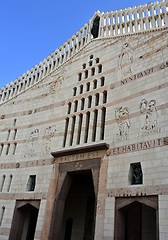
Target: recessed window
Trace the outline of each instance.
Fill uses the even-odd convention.
[[[1,156],[3,151],[4,145],[4,144],[1,144],[0,147],[0,154]]]
[[[89,66],[92,66],[92,63],[94,62],[90,61],[89,62]]]
[[[70,101],[68,104],[68,112],[66,113],[70,114],[71,110],[71,105],[72,105]]]
[[[106,108],[103,107],[101,110],[101,129],[100,136],[100,140],[104,140],[105,126],[106,112]]]
[[[85,73],[85,79],[88,78],[88,70],[86,70]]]
[[[68,145],[72,146],[73,142],[74,134],[76,119],[76,116],[73,116],[72,119],[71,131],[70,140],[70,144]]]
[[[90,112],[87,112],[86,115],[85,129],[84,142],[85,143],[87,143],[88,139],[89,130],[90,116]]]
[[[77,88],[75,86],[73,89],[73,96],[76,96],[77,92]]]
[[[85,63],[82,65],[83,69],[87,68],[86,67],[86,63]]]
[[[98,92],[95,96],[95,106],[98,106],[99,104],[99,96]]]
[[[98,114],[98,110],[95,110],[94,113],[93,125],[92,138],[93,143],[96,139],[96,135],[97,123]]]
[[[7,188],[8,186],[7,191],[8,193],[10,190],[11,185],[13,176],[12,173],[9,177],[9,180]]]
[[[82,126],[83,116],[81,113],[79,116],[78,132],[77,133],[77,144],[80,144],[81,132]]]
[[[97,58],[95,59],[96,63],[99,63],[99,58]]]
[[[84,93],[83,92],[83,85],[81,85],[80,88],[80,94]]]
[[[9,154],[10,144],[7,144],[6,155],[8,155]]]
[[[88,99],[88,108],[91,108],[92,98],[92,96],[89,96]]]
[[[103,104],[106,103],[107,103],[107,91],[104,91],[103,94]]]
[[[0,188],[0,192],[2,192],[5,181],[6,175],[3,175],[2,178],[2,180]]]
[[[93,55],[90,55],[90,59],[93,59]]]
[[[13,151],[13,155],[15,155],[17,144],[18,143],[14,143]]]
[[[139,161],[138,163],[136,163],[130,164],[129,179],[130,184],[132,185],[143,184],[143,175],[141,165]]]
[[[93,82],[93,89],[96,89],[97,87],[97,82],[96,78]]]
[[[0,227],[2,224],[2,222],[5,210],[5,209],[4,205],[1,209],[0,218]]]
[[[10,132],[12,131],[8,130],[7,138],[7,142],[9,140]]]
[[[16,139],[17,129],[14,129],[13,141],[14,140]]]
[[[99,65],[98,68],[98,73],[101,73],[102,71],[102,65]]]
[[[100,80],[101,82],[101,86],[104,86],[105,82],[105,78],[103,77],[102,76]]]
[[[78,76],[78,81],[81,81],[82,77],[82,73],[79,73]]]
[[[95,68],[92,68],[91,71],[91,76],[95,75]]]
[[[78,103],[77,99],[74,103],[74,112],[77,112]]]
[[[89,81],[86,85],[86,91],[89,91],[90,89],[90,83]]]
[[[13,126],[16,126],[17,119],[15,118],[13,121]]]
[[[28,180],[27,187],[27,191],[34,191],[36,183],[36,175],[30,175]]]
[[[63,147],[65,147],[67,138],[68,131],[69,123],[69,119],[68,117],[65,121],[65,127],[64,134]]]
[[[84,110],[84,106],[85,100],[83,97],[81,100],[81,110]]]

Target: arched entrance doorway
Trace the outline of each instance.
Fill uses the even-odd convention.
[[[60,173],[58,181],[58,187],[56,199],[55,204],[53,211],[52,220],[49,239],[52,240],[76,240],[74,239],[83,240],[94,240],[94,232],[96,209],[96,204],[98,188],[98,184],[100,163],[100,159],[95,159],[93,160],[88,160],[69,163],[64,163],[60,164]]]
[[[129,198],[117,198],[116,201],[116,217],[115,236],[115,240],[158,240],[158,234],[157,227],[158,229],[157,216],[157,198],[155,197],[131,197]]]
[[[39,209],[40,201],[17,201],[14,213],[11,230],[9,238],[9,240],[33,240],[35,235],[36,226],[38,214]]]
[[[65,205],[63,217],[62,227],[61,240],[81,239],[82,240],[93,240],[94,232],[94,226],[95,204],[95,196],[93,183],[91,171],[77,171],[79,172],[74,172],[70,173],[71,183],[68,194],[65,200]]]

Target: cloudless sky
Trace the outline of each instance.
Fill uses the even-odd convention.
[[[2,0],[0,4],[0,88],[14,80],[40,62],[64,43],[93,17],[96,10],[101,12],[105,12],[113,10],[117,10],[149,3],[144,0],[44,0]]]

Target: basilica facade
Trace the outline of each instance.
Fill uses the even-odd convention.
[[[146,240],[168,240],[168,234],[168,96],[167,92],[168,78],[168,0],[160,1],[118,11],[104,12],[96,11],[93,17],[78,31],[62,45],[38,64],[17,79],[0,90],[0,240]]]

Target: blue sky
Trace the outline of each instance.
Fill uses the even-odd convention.
[[[108,0],[85,0],[81,1],[77,0],[64,0],[60,1],[56,0],[46,0],[48,1],[40,0],[7,0],[1,1],[0,8],[0,88],[14,80],[32,67],[39,63],[67,40],[87,22],[92,18],[96,10],[103,12],[122,9],[147,3],[145,0],[124,0],[120,1]]]

